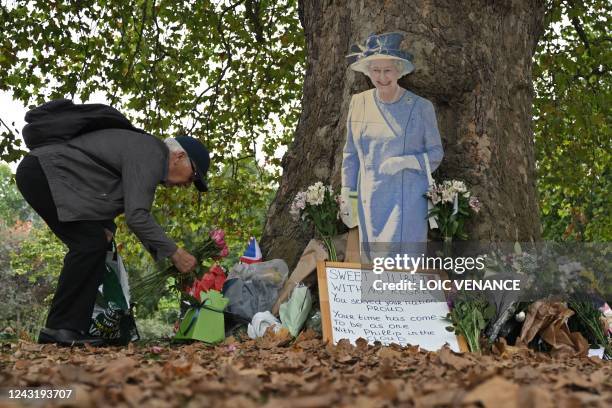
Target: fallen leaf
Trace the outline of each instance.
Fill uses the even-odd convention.
[[[18,370],[22,370],[27,368],[30,366],[30,362],[27,360],[18,360],[14,363],[13,368],[13,369]]]
[[[453,368],[460,371],[470,366],[474,365],[474,363],[460,355],[456,354],[445,345],[437,354],[440,363]]]
[[[393,360],[401,358],[402,354],[402,353],[389,347],[381,347],[377,354],[380,359],[384,359],[387,358]]]
[[[126,357],[114,360],[109,363],[105,364],[103,370],[100,374],[100,379],[107,381],[113,382],[120,381],[122,382],[126,380],[127,374],[131,372],[138,364],[138,362],[135,358],[129,357]]]
[[[128,404],[132,407],[140,407],[141,405],[140,403],[143,398],[144,393],[139,386],[128,384],[124,384],[122,391],[123,397]]]
[[[280,398],[271,399],[265,406],[271,408],[283,407],[300,408],[314,408],[321,407],[325,408],[333,406],[334,402],[338,400],[338,395],[333,393],[328,393],[328,394],[298,397],[278,399]]]
[[[485,408],[517,408],[519,385],[516,384],[499,376],[495,376],[481,384],[467,394],[463,399],[463,403],[476,403],[480,402]]]

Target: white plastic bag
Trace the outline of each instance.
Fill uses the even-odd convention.
[[[281,329],[281,322],[273,315],[268,311],[256,313],[253,317],[252,322],[248,324],[247,332],[248,336],[252,339],[258,338],[263,336],[266,332],[267,328],[272,326],[275,333]]]

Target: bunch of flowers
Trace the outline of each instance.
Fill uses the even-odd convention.
[[[221,259],[228,256],[229,252],[229,249],[224,239],[226,235],[222,229],[214,229],[209,234],[210,239],[205,241],[204,245],[201,249],[202,252],[200,254],[201,257],[209,257],[213,259]]]
[[[454,293],[453,297],[451,310],[445,319],[453,324],[446,329],[464,337],[468,345],[470,351],[474,353],[481,353],[480,341],[483,333],[490,321],[494,318],[496,310],[494,305],[490,305],[482,294],[474,294],[470,292],[464,291]]]
[[[608,360],[612,360],[612,336],[609,334],[611,329],[608,325],[607,317],[601,308],[596,307],[597,300],[595,296],[590,296],[585,292],[577,292],[572,295],[567,305],[575,312],[580,324],[581,333],[584,334],[591,344],[598,346],[604,349],[604,358]]]
[[[221,292],[226,279],[226,274],[223,268],[219,264],[215,264],[199,279],[194,280],[192,286],[188,289],[187,294],[201,303],[201,293],[213,289]]]
[[[302,220],[313,225],[317,233],[327,248],[329,253],[330,260],[334,261],[337,260],[336,251],[332,241],[332,237],[338,234],[339,204],[339,196],[330,185],[326,186],[321,182],[318,182],[308,187],[306,191],[301,191],[297,193],[291,205],[290,213],[296,221]]]
[[[467,235],[463,230],[464,221],[473,214],[478,213],[481,208],[481,204],[477,197],[471,195],[464,182],[457,180],[446,180],[439,184],[434,184],[425,195],[426,198],[430,199],[434,206],[429,212],[429,216],[433,216],[437,222],[441,234],[445,241],[451,241],[455,237],[462,239],[466,239]]]
[[[199,243],[193,243],[196,249],[192,249],[192,255],[196,258],[197,264],[195,271],[191,274],[181,274],[174,265],[168,267],[164,269],[157,269],[152,273],[148,274],[132,283],[133,298],[136,303],[146,303],[152,293],[158,295],[167,291],[168,278],[173,278],[174,282],[173,287],[180,291],[184,291],[186,286],[202,275],[201,266],[204,262],[211,259],[217,261],[225,257],[229,254],[229,249],[224,239],[226,235],[222,229],[215,229],[206,233],[206,238]],[[189,240],[193,242],[197,241],[197,237]],[[198,236],[204,235],[199,232]]]

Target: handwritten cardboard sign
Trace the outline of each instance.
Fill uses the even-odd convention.
[[[438,350],[447,342],[453,351],[467,351],[464,342],[458,340],[457,336],[445,329],[451,324],[445,318],[449,310],[443,292],[441,297],[416,296],[410,300],[405,297],[401,300],[392,297],[375,300],[364,300],[362,296],[363,279],[373,279],[385,276],[375,275],[370,272],[362,273],[362,266],[357,263],[319,262],[317,266],[321,312],[324,339],[336,343],[344,337],[353,343],[359,338],[364,338],[370,343],[378,341],[385,345],[392,343],[403,345],[418,345],[424,349],[432,351]],[[410,279],[439,279],[439,275],[433,273],[417,273]],[[383,272],[383,274],[396,274],[399,272]]]

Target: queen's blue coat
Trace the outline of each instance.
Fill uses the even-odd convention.
[[[352,96],[347,122],[347,136],[343,153],[342,176],[342,186],[358,192],[358,209],[360,238],[362,245],[369,243],[421,243],[427,241],[427,202],[424,196],[428,188],[428,181],[423,153],[428,155],[432,172],[437,168],[443,156],[443,152],[433,104],[428,100],[407,91],[392,109],[375,101],[375,88]],[[384,174],[379,171],[386,160],[411,155],[415,155],[422,170],[406,169],[400,170],[392,174]]]

